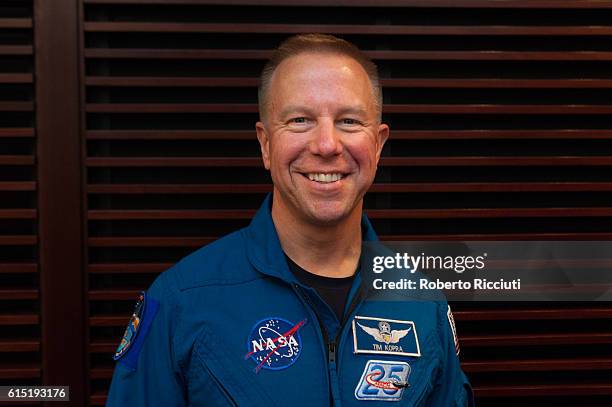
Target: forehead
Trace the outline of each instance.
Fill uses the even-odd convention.
[[[329,53],[302,53],[286,59],[276,69],[271,79],[269,91],[270,99],[274,110],[287,103],[304,103],[314,107],[325,105],[343,103],[358,104],[369,110],[373,108],[374,99],[372,87],[368,76],[363,67],[351,57]]]

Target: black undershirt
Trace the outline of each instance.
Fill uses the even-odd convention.
[[[355,275],[348,277],[336,278],[320,276],[309,272],[302,268],[285,255],[290,271],[295,275],[299,282],[316,290],[319,295],[329,306],[334,312],[340,321],[342,321],[344,310],[353,282]]]

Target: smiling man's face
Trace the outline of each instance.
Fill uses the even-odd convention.
[[[382,147],[388,136],[388,126],[379,123],[373,90],[367,74],[360,64],[351,58],[341,55],[322,53],[302,53],[287,59],[278,66],[272,77],[267,98],[268,103],[265,123],[258,122],[256,126],[265,166],[270,171],[274,186],[274,212],[281,221],[291,216],[312,224],[323,225],[335,224],[354,214],[360,214],[363,196],[373,182]]]

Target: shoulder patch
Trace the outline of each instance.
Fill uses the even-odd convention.
[[[144,291],[140,293],[132,315],[119,345],[113,357],[114,360],[121,360],[121,362],[133,370],[136,370],[138,355],[151,324],[159,308],[159,303],[153,299],[147,297]]]
[[[447,315],[448,320],[453,336],[453,338],[455,347],[456,355],[459,355],[460,351],[459,341],[457,335],[455,323],[453,315],[451,310],[450,305],[448,306]]]

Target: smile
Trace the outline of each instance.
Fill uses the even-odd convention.
[[[343,174],[339,173],[306,173],[308,174],[304,174],[312,181],[314,181],[322,183],[328,183],[335,182],[341,180],[344,176]]]

